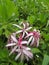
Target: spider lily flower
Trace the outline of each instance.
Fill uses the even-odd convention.
[[[22,38],[26,35],[25,34],[27,35],[28,34],[27,30],[28,31],[33,27],[28,27],[29,25],[25,23],[22,23],[23,25],[23,28],[20,26],[16,24],[12,24],[15,26],[19,28],[20,30],[16,32],[16,34],[21,33],[23,33]],[[20,23],[20,24],[21,24],[21,23]]]
[[[17,25],[17,24],[12,24],[17,27],[21,30],[17,31],[14,33],[11,34],[10,37],[8,38],[8,44],[6,45],[7,48],[10,48],[10,50],[11,52],[9,53],[9,57],[11,54],[16,53],[15,61],[16,60],[20,58],[22,62],[24,58],[27,59],[28,62],[29,59],[32,59],[33,56],[33,54],[31,53],[31,48],[27,47],[27,44],[30,44],[31,47],[33,45],[33,46],[37,46],[38,47],[39,46],[39,39],[40,39],[40,31],[39,31],[35,29],[31,32],[29,31],[32,27],[29,27],[29,24],[28,23],[22,22],[20,23],[20,25]],[[18,37],[16,37],[17,34],[20,34],[20,35],[18,35]],[[28,39],[29,39],[29,40]],[[28,40],[28,41],[27,40]]]
[[[35,29],[34,28],[33,32],[29,32],[27,36],[24,38],[26,38],[30,37],[28,41],[28,45],[31,41],[31,45],[30,43],[31,47],[32,45],[36,45],[38,48],[39,44],[39,40],[40,36],[40,31],[38,31]]]
[[[13,35],[10,37],[15,41],[13,43],[5,45],[7,46],[5,47],[12,47],[11,51],[9,55],[9,57],[12,53],[17,52],[18,53],[16,57],[15,58],[16,61],[20,56],[21,58],[21,62],[25,57],[28,61],[30,57],[32,60],[33,54],[29,51],[32,50],[28,47],[27,47],[23,45],[27,44],[27,41],[23,41],[22,39],[22,35],[21,34],[18,40],[17,41]]]
[[[12,37],[14,41],[14,42],[7,44],[6,47],[12,47],[12,50],[9,55],[11,55],[13,52],[14,54],[14,52],[17,48],[21,48],[23,44],[24,45],[27,44],[27,41],[23,41],[22,38],[21,34],[18,40],[15,39],[15,37]]]

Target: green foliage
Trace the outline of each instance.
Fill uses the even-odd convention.
[[[44,57],[43,64],[41,65],[48,65],[49,61],[49,56],[48,55],[44,55]]]
[[[37,48],[32,48],[32,53],[40,53],[40,50]]]
[[[28,16],[27,20],[28,20],[30,24],[33,24],[36,19],[37,18],[33,15],[29,16]]]
[[[0,0],[0,65],[48,65],[49,61],[49,0]],[[16,31],[19,30],[12,25],[13,23],[17,24],[21,22],[23,20],[28,21],[32,27],[32,29],[35,28],[40,30],[41,35],[40,44],[39,42],[39,47],[37,48],[32,48],[32,53],[35,54],[35,56],[33,56],[33,59],[27,62],[26,59],[24,62],[20,63],[18,62],[20,61],[16,62],[13,58],[13,57],[12,55],[10,59],[8,55],[9,53],[5,46],[7,43],[7,39],[11,33]],[[39,56],[40,57],[36,57],[36,54]]]
[[[12,1],[8,0],[9,1],[5,0],[1,0],[0,7],[0,20],[1,22],[5,22],[6,21],[7,22],[10,18],[14,17],[12,16],[18,17],[19,13],[18,12],[18,7],[16,6],[15,8],[15,5]]]

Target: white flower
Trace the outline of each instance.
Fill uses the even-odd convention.
[[[25,34],[27,35],[28,34],[27,30],[28,31],[33,27],[27,27],[30,25],[28,23],[20,23],[21,26],[23,24],[23,27],[20,26],[16,24],[12,24],[15,26],[19,28],[20,30],[15,33],[17,34],[22,32],[23,33],[22,38],[26,35]]]

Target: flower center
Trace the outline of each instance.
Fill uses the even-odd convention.
[[[38,39],[40,37],[39,33],[34,31],[33,34],[34,37]]]

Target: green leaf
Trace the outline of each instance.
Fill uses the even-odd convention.
[[[0,59],[7,58],[8,58],[8,54],[9,54],[7,50],[5,49],[0,49]]]
[[[33,23],[35,20],[35,16],[31,15],[33,16],[28,16],[27,20],[28,20],[30,24],[34,24]]]
[[[13,17],[14,15],[15,17],[16,19],[19,15],[18,11],[18,7],[16,6],[15,6],[14,2],[13,2],[9,0],[1,0],[0,9],[0,21],[5,22],[9,21],[7,20]]]
[[[32,53],[40,53],[40,50],[37,48],[32,48],[31,51],[32,49]]]
[[[48,19],[46,27],[48,27],[49,25],[49,21]]]
[[[47,34],[44,33],[43,35],[46,41],[49,41],[49,33]]]
[[[27,63],[24,64],[27,65]]]
[[[48,55],[44,55],[44,57],[42,65],[48,65],[49,61],[49,56]]]
[[[12,65],[18,65],[15,61],[11,61]]]

